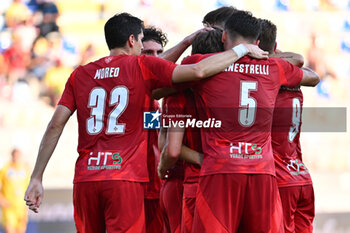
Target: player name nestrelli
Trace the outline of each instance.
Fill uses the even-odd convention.
[[[234,63],[232,64],[223,71],[230,72],[246,73],[251,74],[258,74],[269,75],[269,65],[253,64],[244,64]]]

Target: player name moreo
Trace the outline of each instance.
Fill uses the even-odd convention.
[[[119,67],[104,67],[106,68],[97,69],[95,74],[94,79],[101,79],[114,78],[119,76]]]
[[[172,119],[167,120],[163,119],[163,122],[162,127],[165,128],[175,127],[186,128],[190,127],[195,128],[220,128],[222,123],[220,120],[216,120],[215,118],[210,118],[204,121],[193,118],[194,119],[178,120],[170,120]]]
[[[245,73],[252,74],[256,74],[269,75],[269,65],[253,64],[244,64],[234,63],[232,64],[223,71],[230,72]]]

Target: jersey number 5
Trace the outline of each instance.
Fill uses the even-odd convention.
[[[127,88],[123,86],[116,86],[111,92],[110,97],[109,106],[115,106],[108,116],[107,123],[106,134],[121,134],[125,132],[125,124],[118,124],[118,120],[119,116],[123,113],[128,104],[129,99],[128,98],[129,93]],[[94,135],[98,134],[102,131],[104,124],[105,107],[106,97],[107,93],[105,89],[101,87],[97,87],[90,92],[88,106],[91,110],[91,116],[87,120],[87,129],[88,133]]]
[[[256,100],[252,97],[249,94],[250,91],[256,91],[257,89],[257,82],[252,82],[245,81],[241,82],[240,102],[239,117],[238,115],[239,122],[242,126],[247,127],[251,126],[254,122],[255,121],[256,109]]]

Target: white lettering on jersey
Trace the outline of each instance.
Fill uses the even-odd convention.
[[[269,65],[255,64],[243,64],[236,63],[232,64],[223,71],[230,72],[243,73],[254,74],[269,75]]]
[[[94,79],[100,79],[115,78],[119,76],[119,67],[107,67],[105,68],[97,69],[95,74]]]

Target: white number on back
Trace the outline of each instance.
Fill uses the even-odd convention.
[[[293,101],[293,105],[292,122],[293,126],[290,127],[288,138],[289,141],[292,142],[297,134],[298,134],[299,130],[301,114],[300,109],[301,105],[299,100],[298,98],[294,98]]]
[[[247,127],[251,126],[254,122],[255,121],[256,109],[256,100],[252,97],[249,95],[249,91],[256,91],[257,89],[257,82],[252,82],[244,81],[242,82],[241,83],[240,104],[239,115],[239,123],[243,126]]]
[[[123,113],[128,104],[128,88],[121,86],[114,88],[111,92],[111,96],[109,106],[116,105],[110,113],[107,120],[107,125],[106,134],[120,134],[125,132],[125,124],[118,124],[118,120],[119,116]],[[101,132],[103,128],[103,121],[105,113],[106,90],[100,87],[93,89],[90,94],[89,98],[88,107],[91,108],[91,116],[87,120],[87,130],[89,134],[95,135]]]

